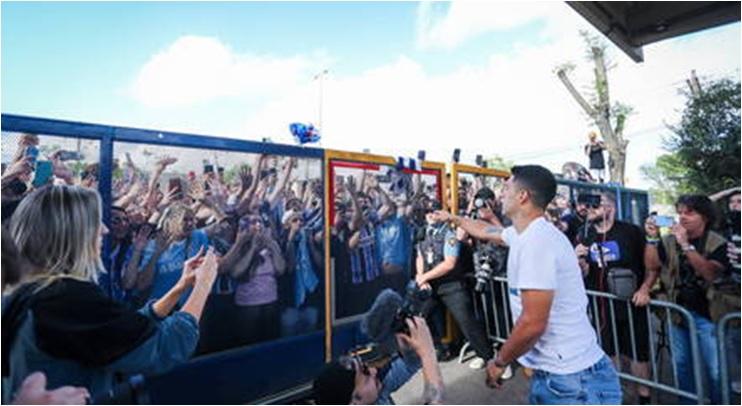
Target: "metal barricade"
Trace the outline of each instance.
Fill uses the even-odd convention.
[[[484,324],[485,333],[491,342],[501,344],[505,342],[509,336],[513,326],[507,289],[507,278],[503,276],[495,276],[488,280],[487,288],[479,292],[471,291],[475,317]],[[466,342],[459,351],[458,362],[463,364],[466,353],[470,347],[470,343]]]
[[[639,359],[636,329],[640,328],[637,317],[646,317],[646,326],[648,345],[649,377],[639,377],[619,370],[619,376],[623,379],[651,389],[694,401],[702,405],[706,400],[706,388],[703,384],[700,350],[696,324],[691,314],[681,306],[668,302],[653,300],[646,306],[642,308],[634,306],[627,300],[605,292],[587,291],[588,299],[588,311],[591,323],[596,330],[598,342],[605,349],[612,349],[611,353],[616,356],[621,355],[627,356],[632,362],[645,362]],[[695,391],[683,387],[676,364],[674,363],[671,343],[678,332],[674,324],[682,325],[687,332],[690,350],[691,377]],[[666,363],[671,365],[671,379],[663,379],[662,368]],[[629,348],[621,348],[620,336],[628,330]],[[668,354],[670,359],[663,359],[660,354],[664,348]]]
[[[717,329],[717,341],[719,357],[720,388],[722,404],[733,404],[731,398],[731,387],[733,376],[730,376],[729,362],[735,362],[739,361],[740,347],[739,348],[741,313],[730,313],[726,315],[718,322]],[[729,338],[734,338],[734,336],[728,336],[730,327],[734,326],[735,322],[738,330],[735,333],[737,339],[736,343],[729,341]],[[731,359],[727,358],[730,353],[737,356]],[[736,378],[739,379],[739,371],[738,369]],[[740,367],[737,363],[736,368]]]
[[[645,307],[635,307],[629,301],[608,293],[587,290],[588,300],[588,311],[590,320],[596,330],[598,341],[602,348],[613,348],[612,354],[622,354],[634,361],[638,361],[641,349],[636,340],[637,327],[647,330],[648,357],[649,370],[648,376],[642,377],[619,371],[619,376],[624,380],[648,387],[658,395],[666,394],[679,397],[662,401],[674,403],[682,398],[702,404],[707,401],[707,388],[703,385],[702,364],[696,323],[689,311],[673,303],[653,300]],[[480,293],[473,293],[477,316],[483,323],[489,339],[495,343],[504,343],[511,333],[514,323],[510,313],[507,280],[506,276],[494,276],[490,281],[487,289]],[[686,329],[690,352],[691,368],[691,379],[695,391],[682,386],[682,380],[673,359],[671,342],[678,331],[673,325],[678,322]],[[671,369],[669,378],[662,373],[664,365],[669,365]],[[646,326],[639,325],[641,317],[646,317]],[[627,347],[625,337],[627,333],[629,338]],[[661,357],[663,351],[667,353],[668,357]],[[620,341],[619,334],[624,334],[624,339]],[[608,334],[603,330],[609,327]],[[621,341],[626,348],[621,348]]]

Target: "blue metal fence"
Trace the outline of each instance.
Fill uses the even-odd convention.
[[[241,403],[283,390],[300,383],[310,380],[324,363],[324,330],[309,333],[195,358],[187,364],[161,376],[147,378],[146,386],[149,392],[149,399],[155,403],[172,404],[215,403]],[[200,150],[269,154],[323,160],[325,150],[319,149],[199,135],[121,127],[3,114],[1,120],[3,137],[25,133],[37,134],[43,140],[43,136],[50,136],[97,141],[99,145],[99,167],[98,186],[103,206],[103,221],[110,226],[114,157],[114,150],[117,144],[134,143],[160,146],[196,148]],[[104,240],[103,253],[104,264],[109,268],[110,236]],[[324,311],[320,311],[320,326],[324,325]],[[320,170],[324,172],[324,165],[319,164]],[[320,290],[324,290],[324,283],[320,283]],[[324,277],[324,272],[319,272],[320,279]],[[325,179],[322,172],[319,179]]]

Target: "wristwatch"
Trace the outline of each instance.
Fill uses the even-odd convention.
[[[685,253],[696,250],[695,246],[691,245],[693,244],[688,244],[688,246],[684,247],[682,247],[682,251]]]

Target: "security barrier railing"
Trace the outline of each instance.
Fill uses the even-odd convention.
[[[741,314],[738,312],[725,315],[719,322],[717,326],[717,339],[719,354],[719,364],[721,391],[721,398],[722,404],[732,404],[731,393],[734,389],[739,397],[740,362],[740,328]],[[736,388],[732,387],[736,384]]]
[[[643,377],[619,371],[619,376],[624,380],[650,388],[656,395],[665,394],[677,396],[677,402],[691,401],[700,404],[707,402],[708,387],[704,385],[701,353],[696,322],[689,311],[673,303],[655,300],[643,307],[636,307],[627,300],[606,292],[588,291],[588,311],[591,323],[596,330],[599,344],[611,354],[621,354],[635,362],[648,362],[648,376]],[[482,320],[489,338],[494,343],[505,343],[515,325],[510,315],[507,280],[506,276],[494,276],[489,281],[488,287],[483,292],[472,292],[478,319]],[[689,357],[690,381],[684,380],[683,373],[673,361],[673,349],[671,343],[679,333],[677,325],[686,330],[689,354],[682,354]],[[719,337],[723,337],[724,329],[733,319],[739,320],[739,314],[727,316],[719,327]],[[726,367],[722,371],[722,382],[728,382],[727,371]],[[729,385],[725,385],[726,395],[727,403],[729,398]],[[668,363],[671,369],[668,374],[663,372]],[[663,350],[669,354],[667,358],[660,357]],[[641,326],[641,318],[645,318],[647,326]],[[641,337],[639,333],[646,331],[646,337]],[[466,349],[459,354],[461,360]],[[645,338],[646,343],[636,341]]]

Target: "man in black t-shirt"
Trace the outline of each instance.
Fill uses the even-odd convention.
[[[615,300],[612,307],[607,300],[593,298],[598,303],[590,306],[594,325],[600,334],[600,341],[606,353],[617,358],[619,354],[631,360],[631,374],[644,379],[649,379],[649,355],[650,337],[646,310],[629,304],[628,299],[648,293],[654,280],[645,278],[643,258],[645,247],[645,240],[642,230],[633,224],[615,220],[616,207],[614,197],[609,194],[602,194],[599,207],[589,209],[587,229],[579,231],[583,237],[575,249],[585,279],[586,289],[610,293],[626,299],[625,301]],[[611,289],[609,283],[610,274],[626,270],[633,272],[635,284],[627,289],[617,288]],[[651,400],[649,388],[645,386],[638,386],[639,404],[649,404]],[[634,345],[632,345],[632,329]],[[614,348],[617,341],[618,349]]]

